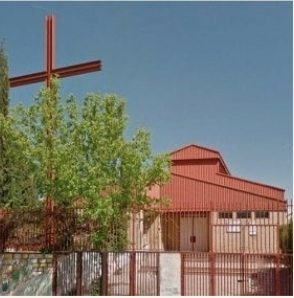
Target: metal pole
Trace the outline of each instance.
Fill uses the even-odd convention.
[[[181,296],[185,296],[185,253],[181,252],[180,251],[181,261]]]
[[[58,261],[57,263],[58,257],[58,256],[55,252],[53,255],[52,272],[53,270],[52,275],[52,296],[56,296],[58,295],[57,290],[57,277],[58,279],[57,271],[57,267]]]
[[[157,286],[157,296],[160,296],[160,271],[159,273],[160,267],[160,255],[157,251],[156,256],[156,264],[157,282],[156,280]]]
[[[210,263],[210,291],[209,295],[211,296],[215,296],[215,254],[212,252],[209,253]]]
[[[276,256],[276,275],[275,273],[276,285],[275,294],[276,296],[280,296],[281,295],[281,291],[280,282],[281,281],[280,274],[280,256],[278,253]]]
[[[102,260],[101,277],[101,295],[103,296],[107,296],[108,294],[108,253],[106,252],[102,252],[101,255]]]
[[[129,293],[130,296],[135,296],[135,288],[136,270],[136,254],[133,250],[131,253],[130,251],[130,274]]]
[[[83,267],[82,260],[83,256],[83,252],[79,251],[81,252],[77,252],[77,257],[76,280],[76,295],[78,296],[82,296],[83,292],[82,285]]]

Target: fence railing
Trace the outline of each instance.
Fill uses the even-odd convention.
[[[204,252],[156,252],[136,251],[114,252],[80,251],[76,252],[56,252],[52,254],[30,253],[0,253],[0,295],[22,295],[95,296],[167,296],[171,295],[194,296],[245,296],[249,295],[260,296],[293,296],[293,255],[287,254],[222,253]]]
[[[99,223],[95,223],[88,218],[85,210],[76,208],[55,208],[49,212],[46,208],[29,210],[0,210],[0,251],[79,251],[83,250],[108,251],[174,251],[254,253],[293,253],[292,204],[283,210],[276,210],[272,209],[264,210],[213,210],[209,211],[195,210],[168,210],[164,209],[150,210],[129,210],[127,224],[122,229],[121,222],[117,219],[101,229]]]
[[[160,261],[168,253],[152,252],[98,253],[94,252],[78,252],[65,255],[55,253],[53,295],[81,295],[128,296],[158,296],[166,293],[165,279],[168,279],[166,272],[178,276],[179,281],[178,285],[169,283],[169,287],[182,296],[226,296],[263,295],[268,296],[293,295],[293,273],[290,265],[293,261],[293,257],[289,255],[283,255],[282,259],[280,255],[268,254],[247,254],[199,253],[195,252],[189,253],[176,253],[180,255],[178,267],[175,263],[167,264]]]

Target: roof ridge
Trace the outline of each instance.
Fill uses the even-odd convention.
[[[221,156],[220,152],[216,150],[206,147],[198,145],[192,143],[190,144],[189,144],[185,146],[175,150],[171,152],[170,153],[170,154],[174,154],[178,152],[188,148],[191,147],[195,147],[208,151],[215,153],[216,153]]]
[[[192,143],[192,144],[187,145],[176,150],[171,152],[170,155],[172,156],[177,153],[184,150],[192,147],[200,149],[211,152],[212,153],[217,154],[220,161],[224,167],[228,175],[232,175],[231,174],[220,152],[216,150],[210,148],[197,145]],[[196,157],[195,159],[197,159]]]

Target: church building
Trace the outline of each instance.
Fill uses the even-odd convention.
[[[287,203],[284,197],[284,189],[236,177],[231,174],[220,153],[214,150],[195,145],[189,145],[171,153],[172,167],[170,181],[162,187],[156,186],[149,190],[148,195],[154,198],[164,197],[169,199],[170,203],[162,206],[157,212],[146,210],[139,213],[133,221],[138,224],[132,226],[135,231],[130,234],[130,239],[136,249],[141,249],[167,251],[230,252],[273,253],[279,253],[279,229],[287,220]]]

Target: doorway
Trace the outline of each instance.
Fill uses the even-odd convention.
[[[180,218],[180,251],[189,251],[208,252],[208,220],[207,213],[196,213],[193,215],[185,216]]]

